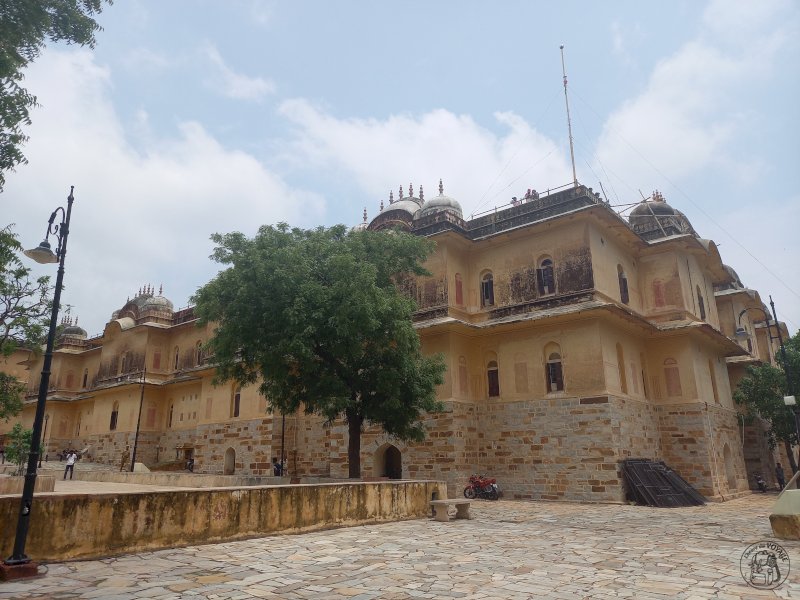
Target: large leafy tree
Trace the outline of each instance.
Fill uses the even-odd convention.
[[[776,357],[780,368],[767,364],[753,365],[748,368],[745,376],[739,383],[733,396],[735,401],[744,407],[746,414],[751,417],[759,417],[767,422],[768,428],[766,433],[771,447],[782,444],[793,472],[797,471],[798,464],[792,451],[792,446],[798,444],[794,412],[784,404],[783,397],[788,394],[789,384],[794,395],[800,395],[800,331],[786,341],[785,348],[789,378],[784,371],[783,357],[779,351]]]
[[[22,127],[31,123],[29,110],[36,105],[37,99],[21,85],[24,68],[39,55],[46,41],[94,46],[96,32],[101,28],[93,18],[101,12],[104,1],[111,4],[112,0],[0,0],[0,192],[5,184],[4,173],[15,168],[18,164],[27,162],[20,148],[27,139]]]
[[[21,247],[10,226],[0,229],[0,357],[9,355],[18,347],[38,348],[44,340],[50,311],[52,306],[49,296],[49,277],[32,278],[29,268],[25,267],[18,257]],[[0,419],[7,420],[21,411],[24,388],[11,374],[0,371]]]
[[[343,226],[303,230],[282,225],[262,227],[252,240],[240,233],[211,236],[217,246],[211,258],[228,267],[193,297],[201,324],[214,323],[217,327],[208,345],[218,365],[218,380],[233,380],[243,385],[257,383],[273,409],[286,413],[300,409],[323,416],[329,422],[343,417],[348,425],[349,477],[359,478],[361,433],[365,424],[377,425],[400,440],[421,440],[424,436],[422,414],[442,409],[434,390],[443,381],[444,363],[440,355],[425,357],[411,319],[415,303],[400,292],[396,283],[403,278],[427,273],[421,265],[432,248],[431,242],[408,234],[364,231],[350,232]]]

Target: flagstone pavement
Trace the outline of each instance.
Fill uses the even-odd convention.
[[[774,592],[747,587],[740,574],[739,558],[748,544],[773,538],[767,516],[775,496],[756,494],[725,503],[688,508],[662,509],[616,505],[506,501],[473,503],[473,519],[446,523],[423,519],[174,549],[96,560],[48,564],[46,576],[0,584],[0,598],[19,600],[34,598],[65,599],[165,599],[188,598],[235,599],[265,598],[300,599],[394,600],[424,598],[501,599],[506,600],[595,598],[603,600],[615,598],[674,600],[800,598],[800,542],[779,541],[794,563],[788,579]]]

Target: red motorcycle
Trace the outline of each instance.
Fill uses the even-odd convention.
[[[481,475],[471,475],[468,484],[464,489],[464,496],[469,499],[482,498],[492,500],[497,500],[499,496],[499,489],[495,478],[488,478]]]

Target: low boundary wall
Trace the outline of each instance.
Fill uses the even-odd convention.
[[[429,502],[435,493],[438,498],[447,498],[445,482],[436,481],[397,481],[399,482],[309,484],[223,489],[183,490],[124,494],[48,495],[35,498],[25,553],[36,561],[54,561],[81,558],[97,558],[119,554],[257,537],[280,533],[291,533],[360,524],[420,518],[430,514]],[[19,502],[17,497],[2,497],[0,503],[0,551],[6,557],[12,552]]]

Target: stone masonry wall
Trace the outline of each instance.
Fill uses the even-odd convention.
[[[767,425],[761,419],[744,426],[744,457],[748,484],[751,489],[757,489],[755,482],[755,474],[761,474],[767,482],[777,484],[775,476],[775,455],[770,449],[766,435]],[[787,481],[790,476],[790,472],[783,448],[783,444],[779,444],[777,449],[783,459],[781,463],[787,476]]]
[[[520,402],[490,403],[483,407],[480,416],[482,435],[481,455],[485,456],[482,470],[497,478],[506,497],[515,498],[621,501],[621,493],[617,473],[616,455],[612,435],[613,410],[606,397],[588,398],[562,397]]]
[[[202,424],[198,425],[196,431],[191,431],[191,438],[194,444],[195,471],[201,473],[223,474],[224,470],[226,453],[230,448],[235,452],[234,470],[233,474],[270,475],[272,471],[271,457],[278,455],[273,453],[273,415],[268,415],[263,418],[248,420],[237,420],[224,423]],[[181,440],[171,438],[166,445],[173,448]]]

